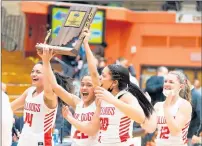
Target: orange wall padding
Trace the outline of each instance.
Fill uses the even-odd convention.
[[[124,8],[99,7],[100,9],[104,9],[106,11],[105,34],[105,40],[108,46],[105,51],[105,56],[108,60],[108,63],[113,63],[118,57],[122,56],[128,58],[135,67],[137,71],[137,77],[139,77],[142,64],[143,65],[152,65],[150,66],[159,65],[175,66],[184,67],[182,66],[191,67],[201,67],[201,61],[191,61],[190,58],[191,53],[201,53],[201,24],[181,23],[176,23],[176,14],[173,12],[136,12],[128,10]],[[38,41],[43,43],[44,35],[40,35],[39,28],[40,25],[45,25],[47,20],[47,15],[45,10],[39,12],[39,14],[28,12],[28,9],[26,9],[26,22],[25,47],[25,51],[31,52],[35,51],[34,45]],[[27,34],[29,25],[33,25],[33,37],[29,38]],[[136,47],[136,53],[132,54],[131,49],[132,45]],[[48,6],[44,4],[44,8],[48,8]]]

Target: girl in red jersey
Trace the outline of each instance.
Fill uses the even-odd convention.
[[[132,128],[133,120],[141,124],[144,129],[148,132],[153,132],[156,128],[156,118],[153,107],[147,99],[142,91],[135,85],[130,82],[128,69],[125,68],[119,65],[110,65],[106,67],[105,66],[100,79],[98,74],[97,69],[94,63],[94,57],[89,47],[88,42],[89,34],[85,29],[84,34],[86,37],[84,40],[84,45],[86,52],[88,63],[88,65],[93,82],[93,86],[103,86],[101,87],[96,87],[95,93],[98,107],[98,113],[96,118],[93,118],[91,122],[87,124],[84,124],[73,119],[69,113],[67,108],[66,111],[67,115],[66,119],[76,127],[82,131],[91,135],[99,131],[99,136],[97,146],[126,146],[133,145],[130,140],[132,133]],[[95,121],[98,117],[100,120]]]
[[[192,113],[192,107],[190,103],[190,97],[191,97],[190,93],[191,93],[189,85],[188,85],[186,77],[182,72],[178,71],[172,71],[165,77],[163,92],[167,99],[163,102],[159,102],[155,104],[155,107],[157,115],[158,121],[157,125],[158,133],[156,141],[156,146],[187,146],[187,135]]]
[[[12,110],[15,111],[20,108],[24,106],[24,124],[20,138],[18,144],[18,146],[53,146],[52,137],[52,130],[55,123],[55,119],[57,111],[57,109],[58,103],[62,100],[58,100],[58,96],[54,93],[52,88],[44,71],[44,69],[42,63],[37,63],[33,68],[31,73],[32,85],[32,86],[25,91],[22,95],[11,103]],[[70,92],[73,87],[72,84],[72,80],[69,78],[61,75],[57,73],[58,74],[55,74],[58,82],[62,87]],[[47,62],[46,53],[48,52],[44,51],[42,52],[44,53],[39,53],[43,61],[43,62]]]
[[[75,121],[79,121],[84,124],[89,123],[96,114],[96,110],[94,90],[93,84],[90,76],[89,75],[85,75],[81,80],[81,84],[80,91],[81,98],[76,96],[76,95],[70,93],[65,90],[60,86],[57,83],[51,68],[50,61],[53,56],[54,56],[53,51],[54,50],[49,50],[48,48],[44,50],[48,51],[47,52],[46,57],[48,58],[44,64],[44,72],[46,72],[46,76],[48,77],[53,90],[55,94],[57,94],[63,101],[74,109],[74,116],[72,117]],[[88,133],[82,132],[73,126],[72,127],[71,132],[72,142],[72,146],[89,146],[94,145],[97,141],[96,132],[92,135],[88,135]],[[66,118],[64,111],[63,113],[64,117]],[[96,121],[99,121],[98,117]]]

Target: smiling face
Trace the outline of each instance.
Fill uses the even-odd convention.
[[[179,91],[182,89],[183,85],[184,84],[181,84],[179,80],[177,75],[170,73],[165,77],[163,91],[165,93],[172,92],[172,95],[175,96],[179,95]]]
[[[89,76],[84,76],[81,81],[80,94],[82,99],[85,105],[85,103],[88,103],[95,100],[94,91],[94,90],[91,77]]]
[[[42,64],[36,64],[33,68],[31,73],[32,85],[38,87],[39,87],[43,86],[43,73]]]

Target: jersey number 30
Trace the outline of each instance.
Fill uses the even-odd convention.
[[[33,114],[29,113],[26,113],[25,119],[24,123],[28,123],[31,128],[32,124]]]
[[[101,122],[100,126],[100,130],[106,131],[109,124],[109,119],[107,118],[100,118],[100,124]]]
[[[106,131],[108,127],[109,123],[109,119],[107,118],[100,118],[100,130]],[[98,139],[98,140],[101,144],[101,134]],[[101,132],[100,131],[100,133],[101,133]]]

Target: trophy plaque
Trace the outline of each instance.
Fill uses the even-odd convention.
[[[96,13],[97,9],[96,7],[88,6],[71,6],[69,10],[65,20],[58,34],[55,38],[53,38],[49,44],[46,44],[46,40],[47,42],[49,35],[50,37],[50,31],[46,37],[44,44],[36,44],[36,47],[38,51],[42,51],[43,48],[46,47],[53,49],[56,54],[59,54],[72,56],[76,56],[80,47],[82,44],[84,37],[82,34],[82,30],[85,28],[90,28],[90,24],[91,24]]]

